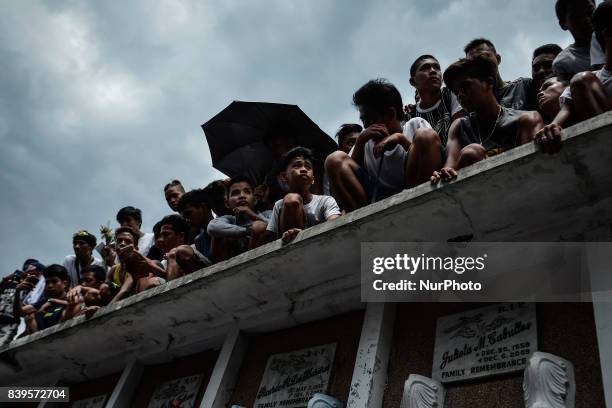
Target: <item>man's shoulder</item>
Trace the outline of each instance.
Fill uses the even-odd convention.
[[[508,82],[504,87],[504,89],[515,89],[520,87],[525,88],[529,88],[532,84],[533,83],[533,79],[531,78],[519,77],[515,79]]]
[[[531,119],[535,112],[503,107],[503,114],[499,124],[500,127],[510,125],[515,123],[522,119]]]
[[[283,201],[282,197],[281,199],[277,200],[274,205],[273,211],[282,208]]]
[[[580,49],[575,46],[574,44],[570,44],[559,52],[553,61],[553,66],[557,65],[558,64],[563,64],[567,62],[567,60],[572,58],[579,53]]]
[[[74,255],[67,255],[64,259],[64,266],[66,266],[68,264],[74,264],[74,263],[76,259],[76,255],[72,254]]]

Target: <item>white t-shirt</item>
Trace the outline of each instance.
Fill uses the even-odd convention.
[[[414,117],[407,121],[403,126],[403,132],[406,137],[412,142],[417,129],[422,128],[432,128],[431,124],[423,118],[419,117]],[[459,105],[459,111],[461,108]]]
[[[138,245],[138,252],[143,255],[147,256],[149,251],[154,244],[155,239],[154,238],[154,234],[152,233],[144,233],[144,235],[139,238]]]
[[[305,227],[307,228],[322,223],[334,215],[341,215],[341,212],[334,198],[330,196],[316,195],[312,195],[312,200],[308,203],[304,205],[304,209],[306,218]],[[280,228],[280,216],[283,204],[283,199],[276,202],[272,211],[272,214],[268,223],[267,230],[272,232],[278,235]]]
[[[44,294],[45,285],[46,285],[44,276],[41,274],[39,277],[39,281],[33,290],[28,292],[22,292],[22,303],[25,305],[32,305],[38,302]]]
[[[74,287],[80,283],[80,275],[81,267],[77,260],[76,255],[68,255],[65,259],[63,265],[67,270],[71,281],[70,285]],[[101,266],[106,269],[103,261],[95,257],[93,257],[94,260],[92,264]]]
[[[603,87],[607,93],[609,98],[612,98],[612,71],[605,69],[601,69],[593,72],[597,78],[601,81]],[[568,101],[572,99],[572,95],[570,87],[568,86],[559,97],[559,101],[561,106],[562,106]]]

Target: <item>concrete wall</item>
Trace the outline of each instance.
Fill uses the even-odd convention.
[[[212,350],[180,358],[168,363],[157,364],[144,367],[143,373],[135,394],[130,406],[136,408],[146,408],[157,386],[166,381],[182,377],[203,374],[202,384],[196,400],[196,407],[201,400],[211,375],[218,353],[217,351]]]
[[[363,312],[352,312],[344,315],[275,332],[261,335],[252,338],[236,385],[236,390],[230,400],[234,404],[249,407],[253,405],[263,374],[268,358],[273,354],[287,352],[330,343],[336,343],[334,363],[330,376],[328,394],[345,401],[348,395],[363,318]]]
[[[477,241],[566,241],[611,240],[612,210],[612,111],[563,131],[564,145],[560,153],[552,156],[541,153],[532,145],[522,146],[463,170],[456,181],[439,185],[424,184],[339,218],[304,231],[289,246],[277,241],[104,308],[89,320],[80,317],[18,340],[0,349],[0,384],[43,384],[51,378],[77,383],[115,373],[137,358],[142,365],[158,364],[206,350],[220,348],[226,335],[236,328],[252,337],[363,309],[360,299],[360,242],[393,241],[445,241],[459,237],[469,237]],[[604,378],[604,385],[612,395],[612,378]],[[599,344],[608,356],[612,346]],[[595,237],[592,232],[603,232]]]
[[[571,361],[574,365],[576,377],[576,407],[605,407],[598,348],[592,304],[586,303],[539,303],[536,308],[538,329],[538,350],[558,355]],[[426,303],[410,303],[398,305],[394,339],[388,375],[389,379],[385,396],[384,406],[389,408],[398,407],[401,399],[404,382],[410,374],[418,374],[431,377],[436,325],[436,321],[438,317],[479,307],[484,304]],[[523,408],[522,371],[510,374],[466,381],[461,383],[446,385],[446,406],[456,408],[488,407],[505,408]]]

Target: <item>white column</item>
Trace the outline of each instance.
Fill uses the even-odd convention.
[[[248,345],[248,339],[237,327],[231,331],[227,335],[216,362],[210,379],[201,403],[199,408],[224,408],[231,402],[230,399],[237,381],[239,373]]]
[[[392,343],[393,331],[395,321],[396,305],[392,303],[368,303],[364,318],[354,370],[347,404],[347,408],[382,408],[383,395],[387,377],[387,366]]]
[[[105,406],[107,408],[115,408],[130,407],[136,389],[139,384],[144,368],[141,362],[135,359],[130,361],[123,371],[110,397]]]

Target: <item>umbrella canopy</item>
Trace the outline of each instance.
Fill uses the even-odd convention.
[[[246,176],[258,184],[263,182],[266,175],[272,170],[274,163],[272,152],[264,143],[264,139],[273,132],[278,132],[286,127],[287,137],[291,136],[296,140],[297,145],[311,148],[319,159],[323,159],[337,149],[337,144],[310,119],[297,105],[257,102],[234,101],[228,106],[202,126],[209,146],[213,166],[220,171],[231,177],[242,175]]]

